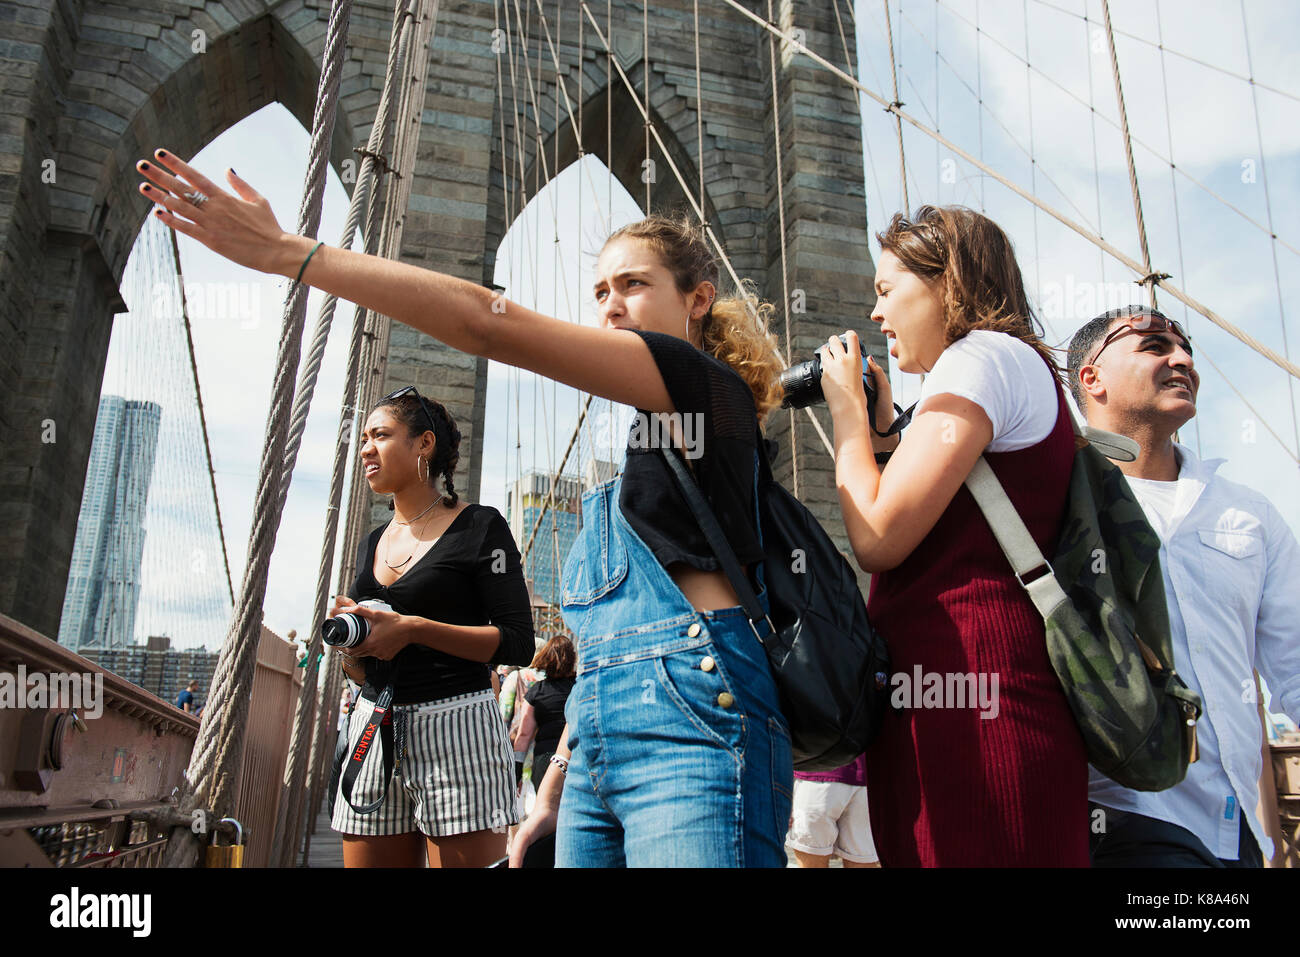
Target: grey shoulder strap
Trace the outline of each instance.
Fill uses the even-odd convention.
[[[988,522],[998,543],[1011,565],[1017,579],[1024,588],[1044,619],[1048,619],[1061,603],[1069,600],[1056,578],[1051,565],[1045,558],[986,459],[982,455],[973,468],[965,483]],[[1030,572],[1045,567],[1045,573],[1026,583],[1025,576]]]

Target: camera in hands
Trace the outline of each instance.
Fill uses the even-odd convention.
[[[322,639],[326,644],[340,648],[351,648],[363,643],[370,633],[370,622],[365,618],[353,612],[348,612],[329,618],[322,623],[321,630]],[[359,603],[360,606],[376,610],[393,611],[391,606],[380,600],[369,599]]]
[[[783,393],[782,407],[792,409],[804,408],[825,399],[822,381],[823,369],[819,352],[807,361],[791,366],[781,374],[780,383]],[[859,341],[859,351],[862,357],[862,378],[866,394],[866,404],[870,428],[877,436],[888,437],[896,434],[909,424],[915,406],[905,411],[895,404],[893,409],[900,415],[883,432],[877,428],[876,418],[877,392],[873,373],[869,366],[866,352]],[[847,335],[840,335],[839,340],[848,348]]]
[[[791,366],[781,374],[780,383],[784,395],[782,407],[793,409],[803,408],[825,400],[821,379],[823,371],[819,352],[807,361]],[[862,375],[867,397],[868,409],[874,410],[877,396],[873,374],[869,368],[865,351],[859,342],[859,350],[862,355]],[[840,335],[839,340],[848,348],[847,335]]]

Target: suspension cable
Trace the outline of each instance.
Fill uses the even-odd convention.
[[[787,366],[792,362],[792,340],[790,320],[790,294],[788,278],[787,250],[782,158],[783,146],[781,135],[780,117],[781,105],[778,91],[775,40],[770,33],[768,37],[774,140],[775,169],[776,175],[781,270],[783,311],[786,351],[785,361]],[[789,426],[792,472],[792,493],[798,497],[798,460],[795,409],[789,409]],[[769,19],[773,17],[772,0],[766,0]]]
[[[905,156],[901,117],[898,111],[904,104],[899,100],[898,89],[898,78],[891,18],[889,8],[889,0],[882,0],[884,8],[890,59],[893,99],[887,109],[894,112],[899,151],[902,204],[903,211],[910,211],[910,206],[906,175]],[[769,20],[771,19],[769,7]]]
[[[1286,309],[1282,291],[1277,253],[1277,237],[1275,231],[1269,181],[1266,168],[1259,112],[1258,93],[1256,88],[1245,7],[1243,2],[1240,6],[1248,70],[1250,74],[1250,83],[1260,165],[1260,177],[1263,183],[1268,229],[1271,237],[1270,246],[1281,329],[1281,336],[1284,354],[1290,358],[1286,321]],[[1296,406],[1295,382],[1288,383],[1294,436],[1297,448],[1300,449],[1300,421],[1297,417]]]
[[[1142,258],[1143,278],[1139,280],[1139,284],[1147,286],[1151,308],[1157,308],[1156,290],[1154,285],[1147,237],[1136,170],[1133,155],[1131,138],[1123,94],[1108,0],[1101,0],[1103,14],[1117,102],[1121,123],[1122,136]]]
[[[212,457],[198,373],[191,326],[186,299],[181,261],[175,230],[168,230],[180,297],[181,312],[195,392],[202,438],[218,533],[228,594],[233,605],[234,599],[233,586],[213,467]]]
[[[648,127],[654,137],[666,162],[698,216],[704,221],[703,211],[697,204],[683,176],[668,151],[657,129],[651,122]],[[706,220],[704,226],[706,235],[737,289],[744,288],[732,263],[711,225]],[[810,408],[805,407],[805,412],[821,439],[828,454],[834,459],[833,444],[816,416]],[[643,113],[643,117],[649,124],[649,114],[640,103],[621,65],[615,60],[613,64],[625,86],[632,95],[633,101]],[[600,41],[608,51],[612,48],[584,0],[582,6]],[[756,312],[747,298],[742,297],[752,317],[757,321]],[[774,346],[772,352],[785,367],[785,360]],[[801,44],[793,43],[802,50],[807,50]]]
[[[841,70],[773,24],[768,23],[734,0],[722,0],[759,26],[785,39],[815,62],[855,87],[923,133],[936,138],[957,155],[1083,237],[1101,248],[1139,276],[1149,276],[1141,264],[1085,227],[1074,221],[996,171],[951,141],[929,128]],[[1300,368],[1167,280],[1156,275],[1152,281],[1227,332],[1295,377],[1300,378]]]
[[[1244,210],[1173,162],[1173,158],[1164,154],[1138,136],[1132,135],[1131,140],[1160,162],[1169,165],[1174,173],[1181,176],[1255,228],[1267,235],[1288,251],[1300,256],[1300,248],[1277,235],[1267,226],[1252,217]],[[1027,66],[1059,91],[1089,110],[1095,119],[1099,117],[1117,130],[1121,130],[1120,124],[1106,115],[1098,112],[1090,101],[1085,101],[1050,75],[1028,64],[1023,57],[986,31],[983,35],[1009,55]],[[935,0],[954,17],[969,25],[976,26],[959,12],[946,5],[942,0]],[[1117,29],[1114,34],[1149,44],[1149,41]],[[1078,209],[1066,192],[1053,182],[1072,207]],[[1078,17],[1086,27],[1093,22],[1085,15],[1070,14]],[[1257,83],[1258,87],[1289,96],[1266,85]],[[1152,45],[1165,52],[1174,53],[1161,45]],[[1228,74],[1234,77],[1248,81],[1249,77],[1241,77],[1236,74]],[[1088,57],[1089,70],[1091,78],[1091,57]],[[948,64],[950,70],[960,78],[952,66]],[[1087,217],[1080,212],[1080,216],[1086,223]],[[1043,4],[1053,9],[1061,9],[1048,4]],[[1099,223],[1097,231],[1100,235],[1102,231]],[[1044,0],[1032,0],[1041,4]],[[1209,67],[1201,61],[1193,61]]]

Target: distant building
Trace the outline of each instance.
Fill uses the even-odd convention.
[[[195,708],[206,702],[219,657],[219,652],[209,652],[204,648],[174,650],[170,648],[170,638],[163,636],[150,636],[146,645],[135,645],[123,648],[110,648],[91,646],[82,647],[79,652],[82,656],[167,701],[173,704],[180,690],[192,680],[198,681],[200,687],[195,696]]]
[[[87,646],[127,649],[134,644],[134,627],[140,592],[140,573],[145,537],[144,521],[162,411],[158,404],[104,394],[100,400],[59,631],[59,641],[76,651]]]
[[[561,475],[554,482],[554,503],[548,508],[546,502],[551,489],[551,479],[547,473],[533,471],[511,484],[507,490],[507,520],[522,554],[532,536],[531,548],[524,556],[524,574],[533,598],[552,605],[559,605],[562,567],[578,531],[582,483],[577,476]]]

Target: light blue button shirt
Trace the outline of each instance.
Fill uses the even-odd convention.
[[[1122,787],[1090,768],[1089,799],[1101,805],[1174,823],[1191,830],[1219,859],[1239,858],[1239,814],[1244,811],[1265,859],[1273,855],[1273,844],[1256,815],[1263,741],[1252,671],[1257,668],[1272,694],[1272,708],[1300,722],[1300,547],[1280,514],[1262,494],[1214,474],[1224,459],[1201,462],[1189,449],[1175,443],[1180,469],[1171,513],[1156,514],[1154,496],[1144,496],[1140,481],[1132,484],[1162,542],[1160,557],[1169,607],[1175,670],[1202,699],[1204,712],[1198,723],[1199,758],[1179,785],[1160,792],[1138,792]]]

